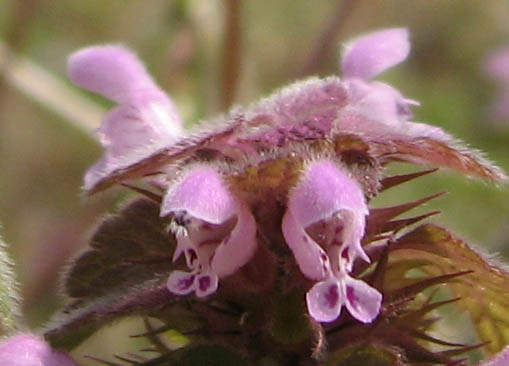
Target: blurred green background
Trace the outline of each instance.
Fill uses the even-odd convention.
[[[500,88],[482,74],[482,61],[489,50],[509,43],[509,0],[346,0],[342,1],[270,0],[0,0],[0,219],[3,236],[14,258],[24,300],[23,310],[29,325],[35,329],[49,318],[62,300],[58,295],[58,277],[71,257],[86,247],[87,239],[98,220],[125,198],[125,192],[115,191],[90,199],[84,198],[80,190],[83,172],[102,154],[89,132],[100,124],[100,112],[111,105],[102,99],[78,90],[66,80],[66,58],[72,51],[87,45],[113,42],[124,43],[136,50],[158,82],[174,99],[188,125],[221,113],[232,103],[248,103],[298,78],[309,75],[323,76],[338,73],[339,43],[359,34],[386,27],[407,26],[412,34],[412,54],[408,61],[384,74],[381,79],[391,82],[407,96],[423,103],[415,111],[417,120],[441,126],[470,145],[482,150],[505,170],[509,170],[509,121],[490,121],[486,111]],[[429,204],[426,209],[440,209],[444,213],[433,220],[448,226],[461,236],[494,252],[509,256],[509,190],[465,178],[453,173],[443,171],[387,193],[374,201],[374,205],[395,204],[444,190],[450,194]],[[126,337],[117,327],[90,341],[78,351],[107,356],[114,344],[116,352]],[[138,323],[120,325],[135,330]]]

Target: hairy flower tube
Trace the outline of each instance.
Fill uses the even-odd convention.
[[[330,160],[322,160],[311,163],[304,172],[300,181],[290,194],[287,208],[282,225],[283,234],[302,272],[309,278],[318,281],[306,296],[309,313],[316,321],[327,322],[335,320],[340,314],[343,304],[355,318],[363,322],[371,322],[379,312],[382,295],[364,282],[348,276],[354,261],[358,256],[369,263],[369,258],[361,246],[360,241],[364,234],[365,220],[368,211],[362,190],[356,181]]]
[[[161,215],[165,216],[171,213],[174,217],[174,229],[177,239],[177,247],[174,254],[174,261],[184,254],[187,266],[192,272],[176,271],[172,272],[168,280],[168,287],[171,292],[180,295],[188,294],[194,291],[198,297],[205,297],[216,291],[218,284],[218,278],[228,276],[244,265],[252,256],[256,248],[256,223],[247,206],[231,193],[223,179],[214,167],[203,165],[199,165],[186,172],[181,180],[168,190],[161,205]]]
[[[173,103],[163,90],[158,87],[152,79],[139,59],[129,50],[122,46],[112,45],[88,47],[76,52],[69,57],[68,66],[70,79],[81,87],[102,95],[119,104],[107,114],[102,125],[97,131],[101,142],[106,151],[103,158],[86,173],[85,180],[85,188],[90,187],[100,178],[116,169],[120,168],[154,152],[158,149],[171,143],[181,134],[182,129],[180,117]]]
[[[47,343],[37,337],[30,334],[19,334],[0,342],[0,365],[11,366],[75,366],[75,363],[66,353],[53,350]]]

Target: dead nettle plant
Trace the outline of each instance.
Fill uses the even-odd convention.
[[[90,249],[74,260],[64,280],[68,303],[46,329],[44,337],[53,348],[71,351],[99,329],[122,317],[143,316],[148,331],[141,335],[153,343],[152,353],[135,351],[129,355],[116,355],[113,361],[92,359],[102,365],[467,365],[468,352],[481,348],[487,356],[500,353],[482,365],[502,366],[509,353],[501,351],[509,341],[509,277],[506,268],[439,225],[426,220],[437,211],[414,216],[397,217],[437,197],[441,193],[388,207],[371,208],[371,200],[385,191],[444,168],[497,183],[508,180],[499,168],[438,127],[412,121],[412,107],[420,103],[408,98],[392,86],[375,80],[379,74],[405,60],[411,51],[407,29],[387,29],[360,37],[343,47],[340,77],[312,78],[294,83],[247,107],[237,107],[217,119],[186,131],[173,102],[154,82],[136,56],[122,45],[94,46],[77,51],[69,57],[69,77],[75,84],[116,102],[97,132],[105,154],[85,175],[85,190],[92,195],[117,185],[136,192],[139,197],[122,207],[119,213],[104,220],[90,240]],[[470,345],[436,336],[443,317],[454,310],[468,313],[478,340]],[[402,175],[389,175],[385,169],[392,161],[436,167]],[[10,343],[0,346],[0,356]]]

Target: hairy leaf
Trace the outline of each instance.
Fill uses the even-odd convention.
[[[126,206],[119,215],[107,218],[99,227],[90,241],[91,250],[86,251],[73,263],[65,280],[66,293],[71,297],[81,301],[88,298],[95,298],[109,294],[113,290],[117,290],[152,279],[159,274],[167,274],[173,267],[171,262],[175,244],[174,237],[167,232],[168,220],[159,218],[159,206],[150,200],[140,199]]]
[[[149,315],[153,312],[171,303],[175,299],[166,288],[166,282],[173,265],[171,259],[175,244],[174,238],[167,231],[168,221],[159,217],[159,208],[157,204],[147,199],[139,199],[123,208],[119,215],[107,218],[99,227],[90,242],[91,249],[80,255],[70,269],[65,281],[65,289],[71,300],[67,307],[57,316],[46,332],[46,336],[53,346],[70,349],[76,346],[107,322],[126,315],[141,314]]]
[[[429,164],[440,167],[445,167],[458,171],[467,175],[497,182],[507,181],[508,178],[502,170],[483,157],[481,153],[475,150],[470,149],[454,141],[444,141],[428,137],[418,137],[420,138],[404,139],[398,138],[371,141],[371,145],[374,151],[374,155],[380,157],[381,162],[400,161],[405,161],[420,164]]]
[[[491,258],[482,254],[462,240],[454,236],[446,230],[433,224],[426,224],[419,227],[397,240],[393,245],[390,256],[391,260],[404,262],[408,261],[423,260],[429,260],[428,264],[418,267],[428,275],[432,277],[466,271],[472,271],[447,282],[454,295],[460,298],[457,303],[469,313],[481,339],[487,343],[486,348],[491,353],[497,352],[509,343],[509,298],[507,294],[509,290],[509,272]]]

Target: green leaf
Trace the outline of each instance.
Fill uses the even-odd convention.
[[[443,228],[432,224],[425,224],[408,233],[396,241],[392,246],[392,250],[390,255],[391,261],[402,262],[421,260],[428,260],[429,264],[418,266],[421,271],[432,277],[464,271],[473,271],[455,278],[447,284],[454,294],[460,298],[458,305],[468,311],[482,341],[489,342],[485,347],[490,353],[494,353],[502,349],[509,341],[509,279],[509,272],[499,263],[475,249]]]
[[[20,315],[18,291],[17,286],[12,269],[12,263],[5,250],[6,246],[0,238],[0,337],[6,335],[10,334],[16,330],[17,324],[21,317]]]
[[[72,349],[106,323],[120,317],[137,314],[150,315],[153,311],[171,303],[175,300],[166,287],[167,278],[174,267],[171,257],[176,244],[174,238],[167,232],[168,220],[159,217],[159,206],[150,200],[140,199],[126,206],[119,215],[107,218],[99,227],[90,242],[91,249],[82,254],[71,266],[65,280],[65,288],[72,301],[56,316],[45,335],[54,347]]]

